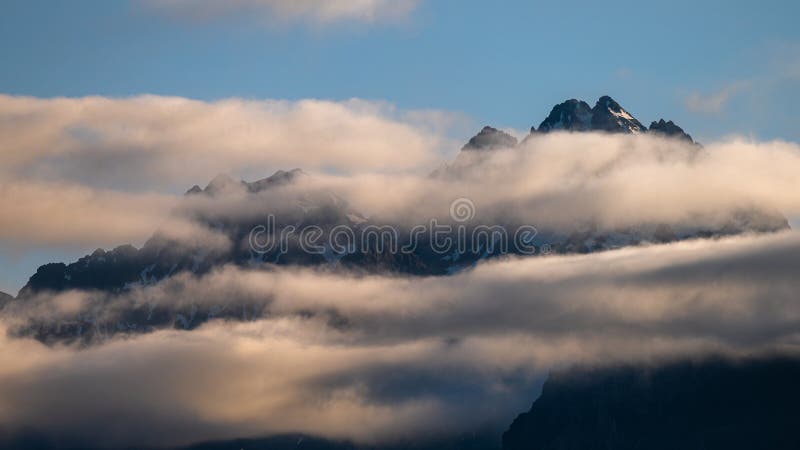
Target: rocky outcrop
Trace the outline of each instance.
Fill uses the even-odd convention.
[[[516,138],[505,132],[489,126],[485,126],[478,134],[474,136],[462,147],[461,151],[488,150],[492,150],[500,148],[514,148],[518,143]]]
[[[666,121],[663,119],[659,119],[661,120],[652,122],[648,130],[649,133],[666,137],[674,138],[692,143],[694,143],[694,141],[690,135],[672,121]]]
[[[592,131],[592,118],[593,112],[591,107],[585,101],[574,99],[569,99],[562,103],[554,106],[549,114],[540,124],[538,128],[532,127],[531,132],[539,132],[544,133],[561,130],[566,131]]]
[[[594,131],[601,131],[615,133],[641,133],[647,131],[646,127],[634,117],[622,108],[615,100],[608,96],[603,96],[597,102],[592,110],[591,129]]]
[[[552,374],[530,411],[519,415],[503,436],[503,450],[642,449],[731,450],[761,448],[776,450],[800,448],[800,435],[796,432],[800,419],[800,385],[796,382],[800,374],[800,359],[787,357],[761,360],[737,361],[721,359],[672,363],[659,367],[647,365],[618,367],[605,369],[575,369]]]

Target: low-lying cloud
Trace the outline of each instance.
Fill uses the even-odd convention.
[[[62,320],[100,299],[109,319],[132,305],[162,304],[207,306],[243,302],[261,305],[263,313],[246,321],[212,321],[193,331],[166,330],[115,338],[87,348],[59,345],[48,347],[29,339],[2,337],[0,348],[0,420],[9,428],[29,427],[48,433],[110,445],[174,445],[203,440],[297,432],[370,443],[469,431],[488,424],[502,427],[533,400],[534,386],[551,368],[570,364],[656,363],[667,358],[700,357],[706,354],[753,355],[781,352],[796,353],[800,342],[800,308],[796,270],[800,262],[800,239],[794,231],[765,236],[749,236],[626,249],[592,255],[510,259],[486,263],[455,276],[416,278],[373,276],[305,269],[247,270],[227,267],[201,278],[184,274],[152,286],[116,296],[75,292],[7,306],[3,311],[5,327],[12,327],[27,314]]]
[[[645,361],[719,353],[743,355],[798,351],[800,309],[797,300],[800,239],[791,231],[777,234],[640,247],[589,255],[500,259],[448,277],[377,276],[325,269],[222,266],[202,276],[186,273],[119,293],[80,291],[33,295],[7,304],[2,311],[0,346],[0,420],[5,432],[30,429],[100,445],[177,445],[204,440],[298,432],[370,443],[472,430],[484,425],[502,427],[529,404],[547,370],[561,365]],[[442,150],[452,143],[431,123],[421,125],[420,116],[441,120],[437,113],[402,113],[386,105],[364,102],[222,100],[211,102],[162,97],[52,99],[0,96],[0,242],[17,246],[110,245],[142,240],[155,230],[215,249],[238,245],[208,224],[251,220],[305,208],[313,198],[343,199],[349,208],[378,223],[404,227],[448,216],[454,199],[467,198],[476,207],[474,224],[527,224],[565,232],[588,227],[611,230],[661,224],[701,227],[744,221],[744,229],[759,229],[753,220],[782,221],[800,214],[800,147],[794,143],[733,138],[698,146],[650,136],[559,133],[533,136],[517,148],[462,154],[452,164],[440,165]],[[174,313],[231,310],[191,331],[160,329],[142,334],[120,332],[89,344],[43,344],[18,333],[27,325],[72,323],[89,316],[98,327],[127,320],[126,311],[146,311],[153,306]],[[258,179],[278,168],[302,167],[310,174],[296,182],[254,193],[237,184],[219,195],[179,195],[188,185],[205,183],[220,171]]]

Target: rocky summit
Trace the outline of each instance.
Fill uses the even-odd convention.
[[[515,147],[518,143],[516,138],[505,132],[489,126],[485,126],[478,134],[473,137],[462,147],[462,151],[485,150],[491,150],[499,148],[504,148]]]
[[[666,121],[663,119],[659,119],[661,120],[652,122],[648,131],[653,134],[660,135],[671,138],[675,138],[689,142],[694,142],[693,138],[680,127],[676,125],[673,121]]]
[[[691,143],[695,143],[692,137],[672,121],[665,121],[663,118],[652,122],[649,128],[645,126],[635,117],[612,98],[606,95],[599,98],[593,107],[583,100],[569,99],[554,106],[538,127],[533,126],[526,140],[534,135],[555,132],[599,132],[623,134],[650,134]],[[472,137],[462,149],[463,151],[484,150],[490,150],[513,147],[517,145],[517,139],[507,133],[490,126],[485,126],[479,133]]]

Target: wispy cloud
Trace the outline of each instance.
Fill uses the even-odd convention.
[[[268,23],[306,23],[320,25],[326,25],[338,22],[359,22],[368,24],[398,20],[407,17],[416,7],[420,0],[232,0],[223,2],[214,0],[141,0],[151,9],[176,17],[193,20],[208,21],[229,17],[254,17],[262,19]]]
[[[697,92],[693,92],[686,97],[685,102],[686,107],[692,112],[709,114],[720,113],[724,108],[731,98],[745,90],[750,86],[750,82],[746,81],[736,81],[725,86],[721,89],[714,92],[704,94]]]

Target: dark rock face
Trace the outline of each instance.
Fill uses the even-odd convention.
[[[203,192],[203,189],[198,186],[199,185],[194,185],[189,190],[188,189],[184,195],[190,195],[199,194]]]
[[[626,111],[614,100],[608,96],[603,96],[597,102],[592,110],[591,127],[592,131],[602,131],[614,133],[640,133],[648,130],[639,121]]]
[[[171,450],[371,450],[500,450],[499,432],[481,432],[428,440],[423,443],[411,441],[380,445],[360,445],[345,441],[338,441],[300,434],[285,434],[262,438],[242,439],[234,439],[223,441],[204,442],[182,447],[176,447]],[[0,427],[0,448],[8,450],[89,450],[100,449],[89,442],[67,442],[62,438],[57,438],[30,430],[21,433],[5,434]],[[131,450],[133,447],[102,447],[103,450]]]
[[[338,442],[302,435],[284,435],[261,439],[239,439],[230,441],[203,443],[175,450],[254,450],[259,449],[282,450],[398,450],[500,450],[500,445],[498,434],[493,432],[477,432],[467,435],[436,439],[426,443],[416,443],[412,441],[402,443],[379,445],[359,445],[348,442]]]
[[[461,151],[480,150],[493,150],[499,148],[514,148],[518,143],[516,138],[502,131],[486,125],[478,134],[473,137],[462,147]]]
[[[592,108],[585,102],[581,100],[571,99],[553,107],[550,113],[545,120],[541,122],[538,129],[531,128],[532,133],[536,131],[545,133],[548,132],[561,130],[568,131],[592,131]]]
[[[659,119],[661,120],[652,122],[648,131],[653,134],[660,135],[667,137],[675,138],[689,142],[694,143],[694,141],[690,135],[685,132],[682,128],[678,126],[672,121],[664,121],[664,119]]]
[[[672,121],[666,122],[662,119],[652,123],[649,129],[645,126],[610,96],[603,96],[596,103],[594,107],[590,107],[587,103],[581,100],[572,99],[555,106],[545,120],[541,122],[538,131],[535,127],[531,128],[531,132],[547,133],[554,131],[572,131],[576,132],[595,131],[614,133],[632,134],[650,132],[694,142],[691,137]]]
[[[561,372],[551,376],[530,411],[517,417],[503,437],[504,450],[637,449],[668,449],[727,450],[765,448],[775,450],[800,448],[800,435],[796,432],[800,421],[800,358],[774,358],[739,362],[722,359],[675,363],[660,367],[620,367],[611,369],[581,370]]]
[[[49,263],[39,267],[36,272],[30,277],[28,282],[24,288],[20,291],[20,296],[22,297],[31,292],[31,286],[35,286],[36,290],[48,290],[57,291],[65,289],[68,285],[67,281],[69,281],[65,275],[66,264],[62,263]]]
[[[134,281],[140,265],[142,255],[139,250],[130,245],[124,245],[107,252],[102,249],[95,250],[92,254],[88,255],[69,265],[62,263],[52,263],[41,266],[18,295],[24,297],[30,294],[35,290],[47,290],[58,291],[70,288],[97,289],[114,289],[122,286],[127,282]]]

